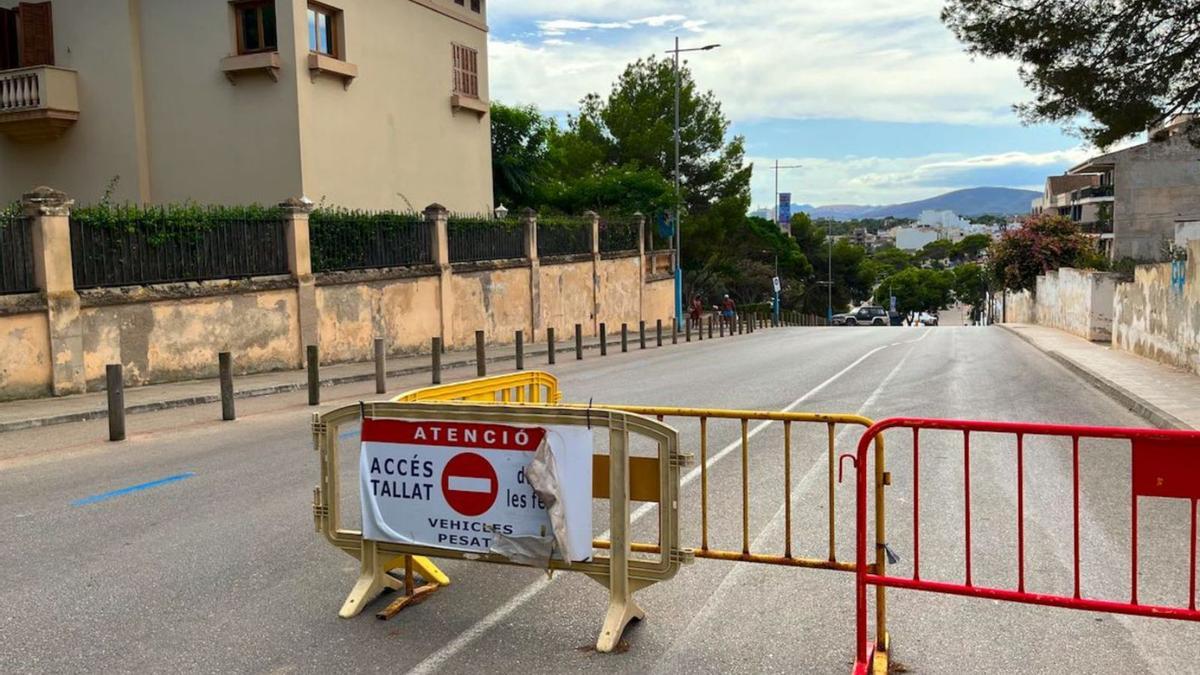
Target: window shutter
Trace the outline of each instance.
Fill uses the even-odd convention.
[[[29,3],[21,2],[18,7],[20,32],[20,59],[22,67],[42,65],[55,65],[51,6],[51,2]]]

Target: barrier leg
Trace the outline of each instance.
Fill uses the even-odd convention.
[[[388,619],[405,606],[413,604],[439,587],[450,584],[450,578],[428,559],[420,556],[404,556],[385,559],[380,556],[376,542],[363,540],[360,561],[360,575],[339,612],[341,618],[351,618],[357,615],[386,589],[405,590],[405,595],[395,601],[379,614],[388,614]],[[402,563],[405,567],[405,580],[398,579],[387,572]],[[413,580],[414,571],[426,582],[420,587],[415,587]]]
[[[599,653],[611,652],[618,644],[625,628],[632,620],[643,620],[645,614],[633,599],[628,570],[629,545],[628,534],[629,521],[628,434],[623,425],[619,428],[615,424],[610,429],[610,517],[611,539],[609,580],[610,600],[605,620],[595,648]]]

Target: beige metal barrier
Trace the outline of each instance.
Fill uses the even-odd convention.
[[[314,515],[317,529],[330,543],[360,560],[360,576],[340,612],[343,617],[353,616],[386,588],[400,589],[402,582],[389,572],[404,565],[404,595],[393,604],[396,610],[421,598],[435,586],[413,587],[414,568],[422,564],[422,556],[514,564],[500,554],[473,554],[430,547],[366,540],[361,531],[341,528],[339,514],[340,482],[337,468],[339,429],[364,418],[451,421],[536,425],[572,425],[608,429],[609,454],[595,456],[594,464],[605,473],[594,477],[610,500],[610,553],[584,562],[549,561],[550,569],[585,573],[610,589],[610,604],[596,648],[600,651],[612,651],[628,621],[645,616],[632,598],[632,593],[651,584],[672,578],[681,563],[690,562],[691,555],[679,547],[678,520],[679,469],[689,459],[678,452],[678,432],[657,420],[618,410],[586,410],[560,407],[454,403],[378,402],[347,406],[317,415],[313,419],[314,446],[320,457],[321,483],[314,492]],[[630,522],[630,501],[658,502],[659,536],[658,557],[630,559],[631,546],[627,536]],[[659,450],[654,458],[630,458],[630,434],[649,439]],[[657,472],[657,484],[647,485],[644,480],[650,466]],[[631,466],[639,467],[635,490],[631,489]],[[472,391],[481,396],[482,385],[474,389],[459,387],[456,392]],[[432,400],[426,391],[415,400]],[[554,382],[538,377],[539,383]]]

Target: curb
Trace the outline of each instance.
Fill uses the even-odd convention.
[[[107,407],[102,406],[90,410],[0,423],[0,433],[107,418]],[[125,409],[126,415],[152,412],[221,402],[219,394],[210,394],[128,405]],[[307,383],[303,381],[288,383],[236,390],[234,394],[235,400],[293,392],[306,389]],[[365,373],[325,378],[320,379],[321,387],[332,386],[375,380],[374,371]],[[432,372],[432,365],[387,370],[386,377],[393,378]],[[442,371],[477,365],[474,357],[452,361],[442,361]],[[485,358],[485,364],[516,361],[515,353]],[[563,346],[556,345],[555,354],[574,354],[573,338]],[[527,350],[524,354],[527,361],[532,357],[545,357],[549,350],[543,348]],[[639,351],[636,332],[630,332],[629,353]],[[584,351],[599,350],[601,344],[597,342],[583,344]],[[654,335],[647,331],[647,351],[658,348],[653,345]],[[620,346],[619,332],[616,339],[609,335],[608,347]],[[664,347],[668,346],[668,336],[664,334]]]
[[[1194,430],[1191,426],[1169,413],[1071,359],[1057,351],[1044,348],[1031,338],[1005,325],[995,324],[1002,329],[1029,344],[1067,369],[1107,396],[1157,427],[1163,429]]]

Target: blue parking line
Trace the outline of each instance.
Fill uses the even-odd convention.
[[[157,480],[131,486],[112,491],[91,496],[71,502],[71,506],[78,507],[104,501],[128,494],[134,493],[184,480],[195,475],[193,471],[170,476]]]

